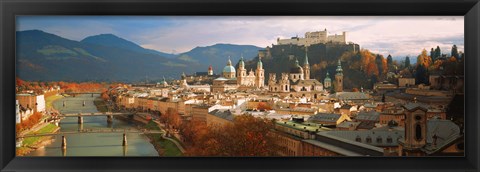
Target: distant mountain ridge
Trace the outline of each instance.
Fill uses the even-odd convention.
[[[206,70],[209,65],[213,66],[215,73],[220,73],[225,66],[229,57],[233,65],[237,64],[237,63],[243,55],[244,60],[250,60],[254,58],[258,55],[259,50],[264,49],[259,47],[251,45],[239,45],[220,43],[214,45],[202,47],[197,47],[187,52],[178,55],[177,59],[198,64],[202,66]]]
[[[135,51],[140,53],[151,54],[156,54],[165,57],[169,58],[173,58],[177,56],[176,55],[157,51],[156,50],[146,49],[132,42],[112,34],[99,34],[101,35],[90,36],[80,41],[80,42],[85,43],[99,45],[120,48]]]
[[[133,42],[119,37],[112,34],[104,34],[88,37],[80,41],[69,40],[53,34],[44,32],[40,30],[29,30],[27,31],[17,31],[17,76],[26,80],[53,81],[111,81],[134,82],[149,80],[150,82],[159,81],[164,76],[171,79],[178,78],[182,72],[189,73],[201,71],[206,71],[210,64],[214,65],[216,72],[221,70],[226,63],[228,56],[231,56],[233,62],[240,58],[241,53],[246,58],[252,58],[256,56],[259,47],[246,45],[218,44],[210,46],[193,48],[191,51],[176,55],[170,54],[144,48]]]

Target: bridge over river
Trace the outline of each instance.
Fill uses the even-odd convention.
[[[33,151],[24,156],[160,156],[145,134],[161,134],[163,131],[137,129],[137,125],[131,122],[114,118],[112,116],[134,116],[145,115],[138,113],[103,113],[98,111],[93,100],[100,98],[99,94],[90,95],[91,94],[79,94],[75,97],[69,96],[59,99],[53,102],[53,107],[59,111],[58,122],[60,129],[57,133],[35,134],[28,134],[17,137],[17,141],[22,141],[34,139],[33,137],[50,136],[50,140],[44,140],[51,143],[44,146],[39,146]],[[63,106],[63,102],[68,102],[67,106]],[[79,124],[77,118],[81,118],[81,123]],[[128,147],[127,144],[127,137],[128,139]]]

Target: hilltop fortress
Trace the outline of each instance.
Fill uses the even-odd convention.
[[[346,44],[346,32],[344,32],[340,35],[334,34],[336,35],[327,35],[327,29],[323,30],[325,31],[306,32],[304,38],[301,38],[297,36],[289,39],[283,39],[277,38],[277,45],[288,45],[290,44],[302,46],[309,46],[315,44],[319,44],[323,43],[323,44],[327,43]]]

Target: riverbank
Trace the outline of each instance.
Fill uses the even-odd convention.
[[[29,153],[39,148],[44,147],[52,143],[53,141],[53,136],[44,136],[42,137],[33,137],[25,138],[22,143],[22,146],[16,148],[16,155],[19,156],[24,156]],[[57,133],[60,129],[61,128],[51,123],[50,123],[35,131],[31,131],[27,133],[22,133],[22,135],[29,134]],[[62,98],[64,98],[64,96],[60,95],[53,95],[51,96],[50,96],[45,99],[46,107],[48,109],[56,111],[56,110],[53,106],[53,102]]]
[[[107,106],[104,100],[103,100],[99,97],[98,97],[94,99],[94,104],[99,112],[107,112],[108,110]]]
[[[150,141],[152,143],[159,154],[160,155],[171,157],[172,156],[181,156],[183,155],[182,151],[178,148],[176,144],[169,140],[164,138],[163,134],[146,134]],[[155,122],[151,121],[146,125],[145,124],[145,129],[154,130],[161,130],[159,126],[155,123]]]
[[[65,96],[59,95],[53,95],[45,98],[46,109],[50,109],[50,108],[54,109],[53,106],[53,102],[64,97]]]
[[[169,156],[167,157],[181,156],[183,155],[182,151],[178,148],[176,144],[169,140],[164,138],[163,134],[145,134],[151,144],[153,145],[159,156]],[[149,130],[163,130],[155,123],[156,122],[150,121],[146,124],[139,121],[133,120],[133,121],[136,125],[138,130],[146,129]],[[129,119],[128,117],[120,116],[115,116],[115,118],[124,121],[128,121]]]
[[[52,143],[53,141],[53,136],[44,136],[42,137],[33,137],[25,138],[22,143],[21,147],[16,148],[16,155],[19,156],[24,156],[29,153],[39,148],[44,147]],[[38,130],[38,131],[27,133],[30,134],[37,134],[52,133],[56,133],[61,128],[53,124],[49,124],[44,127]]]

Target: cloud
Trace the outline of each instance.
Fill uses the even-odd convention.
[[[88,36],[104,33],[112,33],[148,48],[166,52],[185,52],[197,46],[206,46],[218,43],[246,44],[264,47],[275,44],[277,38],[289,38],[297,35],[303,37],[305,32],[317,31],[327,29],[329,34],[339,34],[343,31],[347,31],[347,41],[358,43],[363,48],[386,55],[391,54],[395,56],[404,56],[408,55],[415,56],[423,49],[440,46],[444,53],[449,52],[452,44],[456,44],[462,52],[464,45],[464,23],[463,16],[416,16],[406,17],[384,16],[286,16],[161,16],[102,17],[96,17],[71,18],[65,17],[61,20],[50,17],[46,19],[38,18],[31,18],[22,21],[20,29],[45,29],[45,31],[60,35],[67,38],[78,40]],[[68,22],[59,22],[68,18]]]

